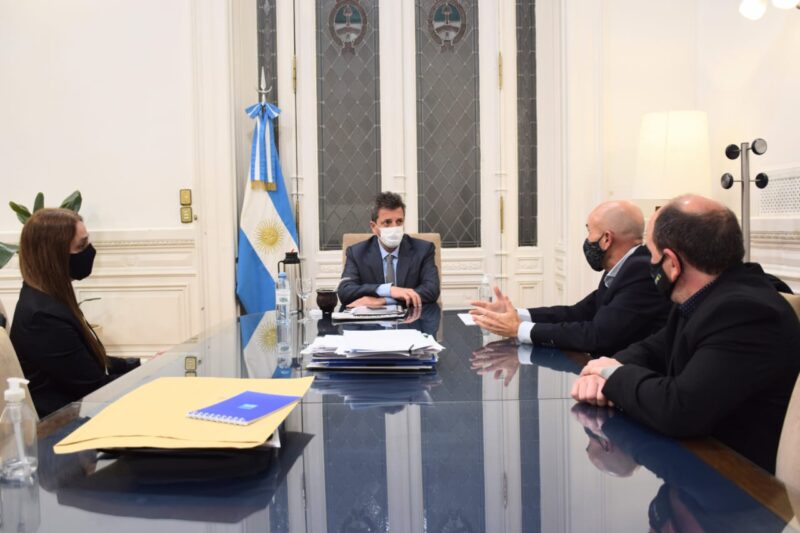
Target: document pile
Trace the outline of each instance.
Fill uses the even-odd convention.
[[[438,359],[438,353],[444,349],[433,337],[413,329],[400,329],[396,330],[345,330],[342,335],[327,335],[319,337],[301,353],[311,356],[311,361],[305,367],[310,370],[384,371],[433,371]]]
[[[391,304],[392,305],[374,306],[361,306],[337,312],[333,312],[331,318],[336,321],[354,321],[377,320],[398,319],[404,317],[406,313],[405,309],[399,305]]]

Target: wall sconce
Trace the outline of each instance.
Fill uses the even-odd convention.
[[[704,195],[710,194],[710,164],[707,115],[704,111],[688,110],[684,111],[654,112],[645,114],[642,119],[637,154],[636,174],[633,189],[633,197],[637,200],[658,200],[662,206],[667,200],[681,194],[691,192]]]

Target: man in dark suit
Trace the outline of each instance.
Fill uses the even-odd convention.
[[[345,266],[338,290],[339,300],[347,307],[401,303],[407,306],[419,306],[437,301],[440,291],[438,270],[435,263],[435,248],[432,243],[405,235],[403,230],[405,205],[399,195],[389,192],[379,194],[371,210],[370,226],[373,236],[367,240],[353,245],[347,249]]]
[[[650,252],[642,244],[644,222],[641,210],[628,201],[609,201],[599,205],[589,214],[586,225],[588,234],[583,246],[587,261],[594,270],[604,272],[598,288],[575,305],[546,307],[527,309],[515,309],[508,298],[495,288],[495,302],[470,302],[478,308],[472,311],[475,323],[493,333],[508,337],[517,337],[520,342],[549,345],[562,349],[589,352],[595,355],[610,355],[657,331],[664,325],[670,306],[658,293],[649,275]]]
[[[600,405],[612,403],[637,420],[667,435],[678,438],[713,436],[770,472],[774,470],[777,447],[789,399],[800,369],[797,348],[800,344],[800,324],[793,310],[762,273],[746,267],[742,262],[744,251],[741,231],[734,213],[720,204],[703,197],[688,195],[675,199],[659,211],[649,225],[647,244],[652,254],[653,279],[660,292],[675,303],[665,328],[654,335],[608,358],[591,361],[583,370],[572,391],[574,399]]]

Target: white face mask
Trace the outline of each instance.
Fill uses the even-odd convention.
[[[401,226],[397,226],[393,227],[384,227],[380,228],[380,234],[379,238],[382,244],[387,248],[395,249],[401,243],[404,233],[404,228]]]

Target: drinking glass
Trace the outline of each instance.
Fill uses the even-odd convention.
[[[306,303],[310,295],[313,291],[313,280],[310,278],[298,278],[296,281],[296,287],[297,293],[302,302],[302,316],[301,321],[306,322],[309,320],[306,312]]]

